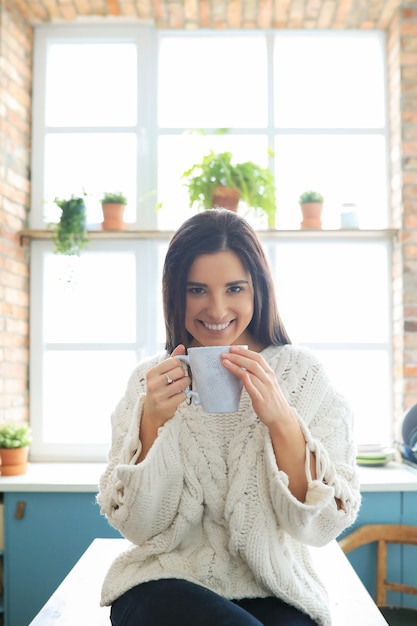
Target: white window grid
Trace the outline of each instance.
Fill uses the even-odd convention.
[[[148,241],[144,232],[156,230],[158,223],[152,191],[158,187],[156,166],[158,138],[164,135],[182,135],[186,128],[158,128],[155,103],[157,99],[157,69],[158,45],[162,38],[183,36],[187,33],[163,31],[157,32],[145,26],[111,26],[95,28],[86,25],[74,27],[40,27],[36,29],[35,59],[35,89],[33,113],[33,172],[31,218],[31,228],[45,228],[42,207],[44,195],[44,139],[50,130],[46,127],[43,117],[45,105],[45,66],[49,44],[63,40],[72,41],[131,41],[136,43],[138,54],[138,91],[147,94],[139,113],[136,127],[116,127],[94,128],[93,132],[132,132],[137,133],[137,195],[145,198],[134,222],[129,227],[143,233],[136,243],[130,240],[108,241],[91,241],[89,247],[90,252],[118,250],[133,251],[137,258],[138,274],[146,281],[134,285],[138,310],[136,341],[129,345],[113,344],[102,348],[134,350],[137,360],[161,348],[161,334],[155,330],[155,309],[158,305],[160,270],[155,256],[157,247],[161,242],[150,232]],[[38,460],[104,460],[108,444],[74,444],[69,441],[61,444],[45,442],[43,432],[43,390],[47,381],[42,378],[42,358],[50,350],[97,350],[97,344],[45,345],[42,334],[43,284],[43,265],[45,254],[51,254],[51,242],[32,242],[31,343],[31,419],[34,432],[33,459]],[[235,135],[264,133],[269,145],[274,145],[277,137],[292,134],[370,133],[387,134],[387,129],[276,128],[270,120],[266,128],[234,128],[230,132]],[[391,364],[391,342],[389,332],[385,341],[375,343],[357,342],[305,342],[316,351],[375,350],[386,354]],[[54,128],[53,132],[91,132],[91,128]],[[384,437],[388,435],[390,426],[387,422],[391,409],[387,408],[382,429]],[[385,241],[390,259],[390,232],[379,235]],[[276,33],[272,31],[266,34],[270,52]],[[279,243],[271,243],[268,239],[267,246],[270,256],[274,256],[273,247]],[[268,106],[272,111],[274,104],[271,89]],[[392,407],[391,391],[387,390],[387,404]],[[112,407],[100,418],[108,421]],[[302,240],[295,236],[294,245],[302,245]],[[166,233],[162,239],[166,244],[169,237]],[[327,237],[320,245],[326,245]],[[215,129],[206,129],[209,134]],[[94,230],[98,224],[91,224]],[[387,372],[390,379],[390,367]]]

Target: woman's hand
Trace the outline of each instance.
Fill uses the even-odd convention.
[[[280,420],[291,418],[293,414],[291,408],[283,394],[277,380],[274,372],[259,353],[244,348],[240,348],[236,346],[231,346],[230,353],[226,353],[222,355],[223,365],[230,371],[241,379],[245,388],[251,399],[254,410],[259,419],[268,427],[272,427]]]
[[[180,354],[186,354],[184,345],[178,345],[174,350],[169,358],[150,369],[146,375],[147,388],[141,421],[139,436],[142,446],[140,455],[137,462],[141,462],[146,456],[158,434],[158,429],[173,417],[180,403],[186,399],[186,395],[183,390],[191,384],[191,378],[185,375],[179,361],[173,357]]]
[[[147,390],[144,405],[144,414],[158,427],[162,426],[166,421],[172,418],[178,406],[187,397],[183,390],[190,385],[191,381],[190,377],[186,376],[178,360],[174,358],[176,355],[185,354],[185,348],[182,344],[175,348],[170,357],[147,372],[146,377]]]

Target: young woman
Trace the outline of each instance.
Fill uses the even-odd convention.
[[[181,226],[169,244],[163,272],[163,294],[167,351],[139,364],[129,379],[126,393],[112,414],[112,442],[107,469],[101,478],[98,499],[103,514],[133,545],[113,562],[102,587],[102,605],[110,605],[113,626],[284,626],[331,625],[325,590],[312,566],[308,546],[326,545],[354,521],[360,502],[350,408],[331,385],[320,363],[308,350],[291,345],[276,306],[273,283],[264,252],[255,232],[244,219],[227,210],[208,210],[192,217]],[[189,346],[232,345],[231,351],[222,355],[223,366],[241,378],[244,385],[238,412],[231,414],[205,413],[200,406],[188,401],[184,390],[193,384],[185,367],[175,355],[184,354]],[[248,350],[237,348],[238,344],[248,345]]]

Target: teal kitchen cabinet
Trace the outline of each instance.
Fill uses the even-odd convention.
[[[3,494],[4,500],[4,533],[5,537],[4,556],[4,626],[27,626],[93,540],[97,537],[120,537],[119,533],[112,528],[100,514],[99,507],[95,501],[95,494],[90,492],[7,492]]]
[[[402,579],[412,585],[417,585],[417,546],[406,546],[403,550],[401,563]],[[403,495],[403,508],[402,523],[417,526],[417,492],[405,492]],[[417,596],[408,596],[407,601],[407,606],[411,606],[417,608]]]

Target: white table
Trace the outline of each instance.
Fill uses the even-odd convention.
[[[29,626],[79,626],[83,624],[90,626],[109,626],[109,607],[99,607],[99,601],[102,581],[113,559],[130,544],[124,539],[95,539]],[[336,541],[324,547],[311,549],[316,568],[327,588],[330,600],[333,626],[387,626],[387,623]]]

